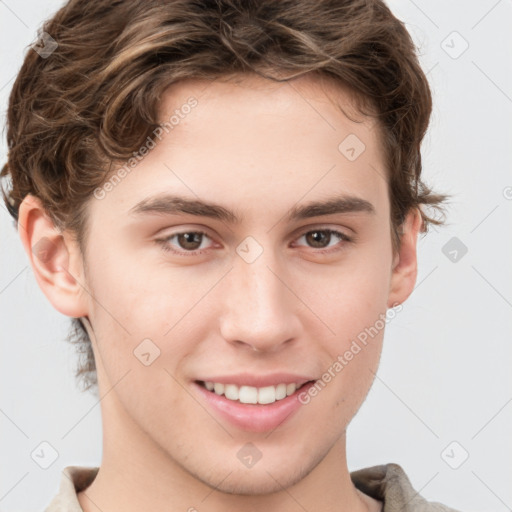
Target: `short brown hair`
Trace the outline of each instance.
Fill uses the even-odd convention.
[[[422,232],[426,232],[429,224],[442,224],[442,220],[429,216],[420,206],[425,205],[443,214],[442,203],[448,196],[433,193],[422,181],[420,145],[429,124],[432,102],[428,81],[419,64],[414,43],[405,27],[381,0],[123,0],[69,0],[43,27],[43,34],[51,36],[58,44],[51,55],[43,56],[34,50],[28,52],[11,92],[7,117],[8,160],[0,175],[11,177],[12,184],[3,196],[9,211],[17,221],[19,206],[28,193],[38,197],[55,224],[74,233],[83,252],[86,235],[86,205],[94,190],[106,180],[113,165],[128,160],[158,125],[158,108],[160,95],[171,84],[186,78],[213,79],[250,72],[277,81],[285,81],[309,73],[331,79],[353,92],[361,112],[376,117],[384,149],[390,199],[393,248],[398,248],[400,241],[399,229],[409,209],[419,208],[423,222]],[[94,358],[90,341],[81,322],[73,318],[75,333],[70,339],[78,343],[83,356],[75,375],[84,381],[86,390],[97,383]]]

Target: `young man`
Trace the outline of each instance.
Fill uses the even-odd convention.
[[[415,511],[454,510],[422,498],[411,485],[402,467],[393,463],[347,472],[345,430],[368,394],[379,363],[386,319],[412,292],[417,274],[416,241],[431,221],[423,206],[439,207],[445,197],[433,194],[421,181],[420,144],[430,120],[431,95],[408,32],[383,3],[362,1],[223,1],[70,1],[45,25],[41,45],[27,55],[11,94],[8,116],[9,159],[2,172],[13,179],[6,200],[42,291],[57,310],[73,318],[90,356],[78,375],[92,388],[97,382],[103,421],[103,456],[100,468],[70,466],[64,469],[60,490],[46,510],[135,511],[307,510],[312,511]]]

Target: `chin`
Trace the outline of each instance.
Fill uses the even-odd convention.
[[[293,473],[277,473],[270,471],[267,472],[263,469],[256,473],[252,469],[244,471],[233,471],[221,484],[214,482],[208,483],[209,486],[214,488],[218,491],[227,494],[254,496],[261,495],[266,495],[282,491],[283,489],[292,486],[300,481],[305,475],[298,473],[296,467],[294,469],[290,468]]]
[[[296,484],[306,477],[317,465],[312,462],[306,465],[303,460],[296,462],[289,459],[285,465],[283,462],[287,458],[283,457],[279,464],[270,467],[261,461],[254,467],[249,469],[237,468],[229,468],[225,467],[207,475],[193,474],[194,477],[200,480],[209,487],[219,492],[228,494],[254,496],[261,495],[265,495],[279,492]]]

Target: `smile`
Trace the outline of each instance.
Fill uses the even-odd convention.
[[[288,396],[292,395],[306,383],[281,383],[274,386],[257,387],[245,385],[239,386],[235,384],[227,384],[208,381],[199,381],[199,383],[208,390],[231,401],[237,401],[244,404],[269,404],[284,399]]]

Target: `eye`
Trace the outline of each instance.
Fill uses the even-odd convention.
[[[207,233],[200,231],[181,231],[156,240],[162,247],[166,251],[181,256],[194,256],[202,254],[209,249],[208,244],[204,240],[211,240]],[[298,240],[304,238],[309,246],[321,253],[328,253],[342,250],[345,244],[341,244],[341,247],[335,247],[342,242],[350,242],[353,240],[342,232],[335,230],[326,228],[311,230],[303,234]]]
[[[209,240],[209,236],[205,232],[199,231],[185,231],[183,232],[175,233],[163,238],[155,240],[162,246],[165,251],[168,251],[178,255],[193,255],[200,254],[205,247],[203,244],[205,237]]]
[[[304,238],[309,246],[316,249],[321,249],[317,252],[325,253],[334,252],[343,248],[344,244],[340,247],[335,246],[341,241],[344,242],[350,242],[351,238],[339,231],[326,228],[324,229],[317,229],[309,231],[303,234],[298,240]],[[329,247],[335,247],[334,249],[329,249]],[[335,242],[332,245],[331,242]]]

